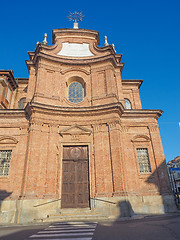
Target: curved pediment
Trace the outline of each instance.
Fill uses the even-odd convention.
[[[150,139],[147,135],[138,135],[132,138],[134,139],[130,140],[133,142],[147,142],[148,141],[149,143]]]
[[[38,43],[35,52],[29,52],[30,61],[26,61],[28,67],[30,70],[30,66],[37,64],[39,58],[42,58],[48,60],[48,62],[53,61],[62,64],[77,64],[86,65],[90,64],[104,61],[105,62],[110,61],[116,66],[120,67],[122,72],[124,64],[120,63],[122,55],[120,54],[116,54],[116,52],[113,45],[107,45],[99,48],[99,35],[97,31],[90,30],[84,29],[53,29],[53,45],[47,45],[47,43]]]
[[[0,137],[0,144],[17,144],[18,142],[18,140],[17,139],[13,137],[3,136],[4,137]]]

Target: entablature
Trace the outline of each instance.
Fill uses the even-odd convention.
[[[32,102],[27,105],[25,110],[30,117],[33,112],[41,112],[42,114],[63,115],[69,116],[71,117],[76,116],[80,117],[81,116],[86,116],[103,115],[109,114],[113,112],[118,114],[120,118],[132,119],[145,118],[153,118],[157,120],[162,114],[164,112],[161,110],[151,110],[139,109],[137,110],[133,109],[129,110],[125,109],[121,103],[120,102],[103,105],[94,106],[88,107],[65,107],[53,106],[37,103]]]

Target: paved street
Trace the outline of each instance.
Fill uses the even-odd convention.
[[[175,240],[180,239],[180,214],[174,214],[170,216],[162,216],[140,219],[116,222],[109,224],[110,223],[98,224],[98,225],[95,232],[93,240]]]
[[[0,239],[3,240],[64,240],[132,240],[180,240],[180,213],[177,214],[170,214],[161,216],[149,217],[138,219],[122,219],[112,222],[108,222],[106,221],[97,223],[95,222],[87,223],[89,222],[70,222],[58,223],[46,224],[31,226],[0,226]]]
[[[55,223],[40,231],[35,234],[31,235],[28,239],[28,240],[45,239],[59,239],[63,240],[66,239],[73,240],[71,239],[82,240],[91,240],[93,236],[97,223],[93,223],[77,222],[69,222],[67,223]]]

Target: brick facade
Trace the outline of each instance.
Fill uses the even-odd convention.
[[[9,172],[7,176],[0,176],[2,222],[19,222],[32,221],[37,218],[43,218],[48,215],[57,213],[61,209],[62,183],[62,172],[63,146],[88,146],[89,154],[89,183],[90,209],[112,215],[117,215],[118,204],[124,200],[130,203],[135,213],[160,213],[171,211],[173,204],[168,179],[164,155],[157,120],[162,114],[162,110],[142,110],[139,89],[143,80],[124,80],[120,78],[124,65],[121,61],[122,54],[116,54],[112,46],[98,47],[99,41],[98,31],[79,29],[55,29],[53,33],[53,46],[38,44],[34,52],[29,52],[30,60],[26,61],[29,72],[29,79],[18,78],[12,81],[6,79],[13,78],[13,74],[8,75],[1,71],[0,88],[5,87],[1,83],[5,78],[12,86],[12,94],[9,104],[2,104],[1,98],[0,123],[0,150],[12,150]],[[58,55],[61,51],[64,42],[80,46],[84,43],[88,45],[92,56],[78,57]],[[68,96],[68,89],[71,83],[77,81],[82,85],[84,93],[83,100],[78,103],[70,102]],[[140,172],[137,154],[137,149],[147,149],[150,166],[150,172]],[[25,104],[23,109],[18,109],[18,102],[25,97]],[[113,208],[97,200],[115,202]],[[126,109],[125,98],[130,101],[132,109]],[[52,201],[48,206],[44,205],[39,209],[34,207]]]

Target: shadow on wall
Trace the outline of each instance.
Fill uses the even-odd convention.
[[[175,204],[175,200],[171,189],[168,174],[166,163],[165,159],[160,166],[156,169],[146,181],[147,183],[156,185],[159,193],[162,198],[163,205],[164,211],[165,213],[170,212],[176,212],[177,210],[177,208]]]
[[[129,201],[125,200],[120,202],[119,201],[118,205],[120,212],[119,218],[126,217],[131,217],[135,215],[135,214]]]
[[[0,190],[0,210],[1,212],[1,208],[2,202],[12,194],[12,192],[8,192],[5,190]]]
[[[167,171],[166,163],[164,160],[163,163],[147,178],[146,182],[147,183],[147,188],[144,195],[148,197],[149,194],[149,201],[147,198],[147,203],[142,202],[142,209],[145,209],[140,213],[134,209],[133,208],[131,204],[128,200],[125,200],[118,202],[119,211],[120,213],[118,217],[117,216],[117,220],[123,217],[132,217],[136,215],[144,215],[159,214],[171,212],[177,212],[177,206],[176,208],[174,197],[171,190],[170,185],[169,179]],[[154,192],[154,196],[156,196],[157,198],[153,197],[151,187],[152,184],[156,185],[157,192]],[[162,199],[158,198],[158,197],[159,195]]]

